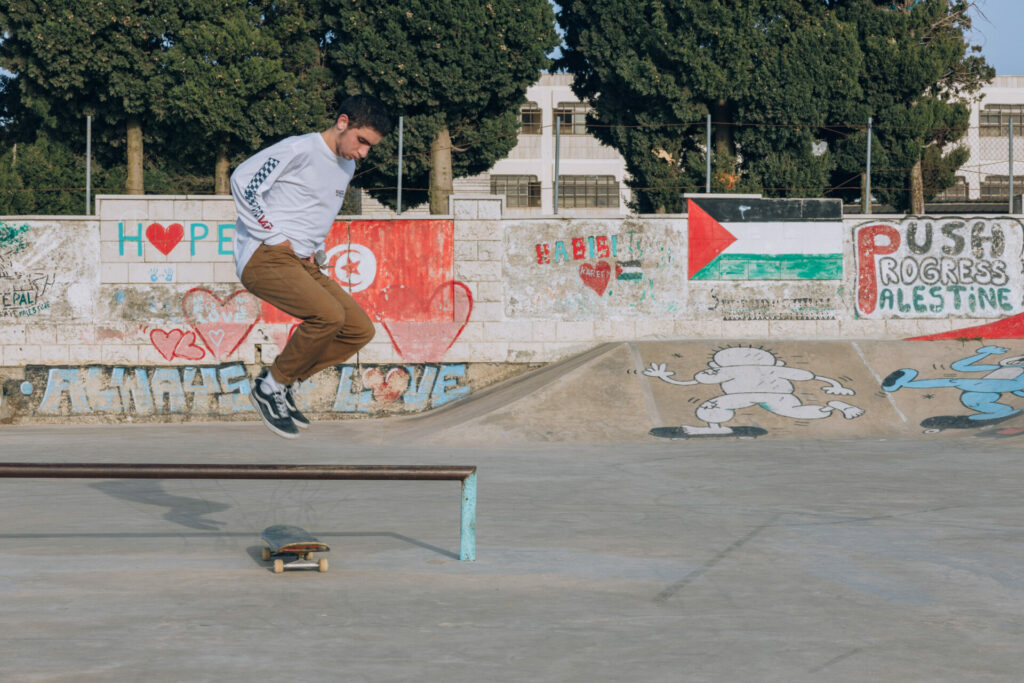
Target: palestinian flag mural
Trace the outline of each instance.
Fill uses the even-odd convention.
[[[688,198],[689,280],[836,280],[842,278],[843,248],[842,204],[840,200],[822,199],[772,199],[725,197]]]

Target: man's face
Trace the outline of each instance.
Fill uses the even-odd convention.
[[[338,122],[338,127],[342,131],[335,137],[334,150],[336,155],[348,160],[361,160],[367,156],[372,146],[380,142],[382,135],[375,129],[371,127],[349,127],[347,117],[343,115]]]

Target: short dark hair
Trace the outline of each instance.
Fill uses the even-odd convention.
[[[360,94],[347,97],[341,104],[338,111],[338,116],[347,115],[349,122],[349,126],[356,128],[365,127],[370,127],[376,130],[383,136],[390,134],[394,127],[393,117],[387,106],[381,100],[371,95]]]

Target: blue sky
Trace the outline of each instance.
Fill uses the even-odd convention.
[[[1021,47],[1020,33],[1024,30],[1024,0],[975,0],[976,8],[972,10],[973,24],[971,39],[972,44],[980,45],[987,62],[995,68],[998,75],[1024,75],[1024,51]]]

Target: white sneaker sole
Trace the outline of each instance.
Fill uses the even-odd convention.
[[[298,433],[292,433],[286,432],[280,429],[267,420],[263,413],[262,407],[254,393],[255,388],[250,390],[249,396],[250,401],[253,405],[258,415],[269,430],[283,438],[290,439],[294,439],[298,437]]]

